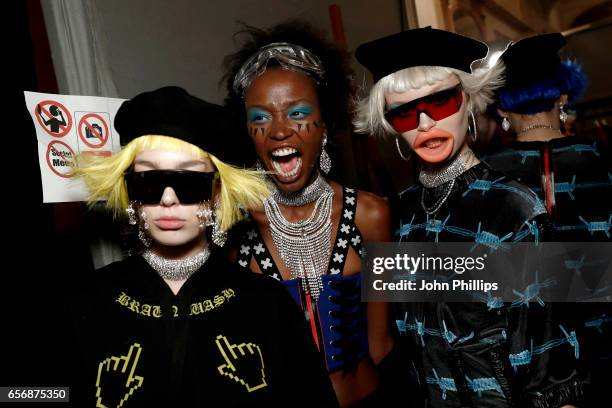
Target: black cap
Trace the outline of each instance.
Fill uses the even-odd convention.
[[[505,88],[512,90],[521,89],[544,80],[554,78],[557,69],[561,61],[558,52],[567,42],[561,33],[550,33],[522,39],[511,45],[508,50],[501,56],[506,66],[506,81]]]
[[[226,108],[203,100],[191,95],[183,88],[172,86],[168,86],[153,91],[141,93],[130,100],[123,102],[116,114],[114,122],[115,129],[119,133],[121,145],[125,145],[138,137],[146,135],[160,135],[174,137],[199,147],[205,151],[212,154],[225,163],[241,166],[247,166],[255,162],[255,154],[251,141],[246,138],[241,138],[238,122],[232,118]]]
[[[453,68],[470,73],[472,63],[477,60],[485,58],[489,50],[485,43],[463,36],[443,30],[434,29],[430,27],[421,28],[405,31],[360,45],[355,52],[356,59],[372,73],[375,82],[388,75],[406,68],[418,66],[440,66]]]

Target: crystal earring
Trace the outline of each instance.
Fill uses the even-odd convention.
[[[147,217],[143,208],[140,214],[140,222],[139,226],[138,237],[144,246],[148,248],[151,244],[152,240],[147,232],[150,227],[147,221]]]
[[[128,221],[130,225],[136,225],[138,221],[138,219],[136,215],[138,204],[139,203],[135,200],[130,200],[128,206],[125,211],[128,217]]]
[[[508,118],[509,117],[503,117],[503,118],[501,126],[503,130],[507,132],[510,128],[510,122]]]
[[[213,213],[210,207],[210,201],[201,202],[198,211],[197,209],[196,215],[199,220],[199,226],[202,230],[207,226],[211,226],[214,222],[213,217]]]
[[[331,169],[332,165],[332,163],[330,157],[325,149],[325,147],[327,143],[327,133],[326,131],[323,133],[322,148],[319,161],[319,165],[321,170],[324,174],[328,174]]]
[[[565,123],[567,119],[567,114],[564,110],[564,105],[561,101],[559,108],[560,110],[559,117],[561,122]]]
[[[212,240],[217,246],[222,247],[224,246],[227,240],[227,232],[222,230],[220,226],[219,205],[219,201],[215,201],[213,214],[211,218],[212,220]]]
[[[147,216],[145,210],[144,212],[144,208],[142,208],[140,215],[142,223],[144,230],[149,230],[150,227],[147,220]]]

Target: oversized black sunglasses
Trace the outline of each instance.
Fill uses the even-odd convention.
[[[166,187],[171,187],[177,196],[180,204],[194,204],[209,200],[211,199],[215,174],[214,172],[206,172],[183,170],[150,170],[138,172],[132,171],[124,174],[128,192],[129,199],[139,201],[145,204],[159,204],[163,193]]]

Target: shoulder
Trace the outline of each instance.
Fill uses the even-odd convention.
[[[390,230],[390,220],[391,216],[388,202],[383,198],[375,194],[366,191],[358,190],[357,195],[355,222],[365,241],[387,241],[391,239]]]
[[[358,190],[357,211],[357,221],[359,224],[360,218],[365,218],[377,221],[384,221],[388,220],[390,211],[389,210],[389,205],[385,199],[375,194],[369,192]]]
[[[511,147],[498,147],[485,154],[478,155],[479,159],[491,167],[506,173],[507,172],[512,174],[523,168],[536,164],[540,157],[539,148],[535,143],[542,143],[540,142],[523,142],[520,144],[514,145]]]
[[[603,169],[608,170],[612,167],[610,159],[612,155],[611,147],[610,143],[601,140],[597,141],[590,138],[580,137],[568,137],[554,140],[555,151],[556,157],[560,157],[567,155],[568,159],[561,162],[576,173],[576,166],[583,167],[585,171],[597,172]],[[582,170],[578,167],[578,171]]]
[[[546,210],[543,204],[535,192],[527,186],[503,173],[493,169],[487,166],[485,180],[491,183],[490,188],[495,191],[495,194],[489,196],[493,205],[499,206],[500,203],[504,203],[504,207],[514,212],[516,216],[526,219],[531,219],[541,214],[545,214]]]

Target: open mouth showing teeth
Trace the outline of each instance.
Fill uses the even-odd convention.
[[[290,179],[296,177],[300,172],[302,165],[301,153],[297,149],[289,147],[285,147],[271,151],[271,164],[275,172],[283,179]]]
[[[438,147],[446,140],[442,138],[434,138],[436,139],[431,139],[425,142],[424,145],[427,148],[433,149]]]

